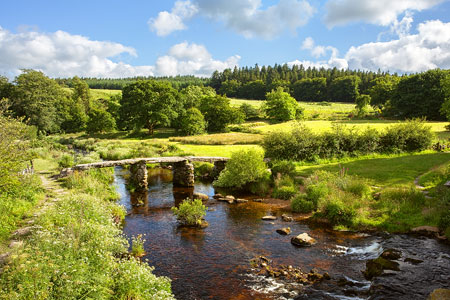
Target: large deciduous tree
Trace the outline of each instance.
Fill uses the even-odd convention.
[[[14,90],[11,96],[12,104],[11,108],[18,117],[25,117],[29,124],[34,125],[42,132],[53,133],[60,131],[60,126],[63,121],[62,107],[68,94],[53,80],[44,75],[42,72],[31,70],[24,70],[22,74],[16,77]]]
[[[210,132],[217,132],[225,130],[228,124],[242,122],[244,119],[244,115],[239,109],[235,109],[230,106],[230,100],[224,96],[216,95],[216,96],[203,97],[200,110],[204,116],[205,120],[207,123],[207,130]]]
[[[173,120],[177,117],[180,104],[178,100],[178,92],[172,87],[170,83],[162,81],[146,80],[147,81],[140,80],[124,87],[121,102],[121,106],[120,111],[121,119],[125,122],[127,129],[139,129],[144,128],[148,129],[150,135],[152,135],[156,126],[169,126]]]
[[[273,120],[278,121],[287,121],[295,119],[299,119],[303,113],[303,109],[298,105],[297,101],[286,92],[284,92],[282,88],[278,88],[277,90],[267,93],[266,98],[264,105],[265,111],[268,117]]]

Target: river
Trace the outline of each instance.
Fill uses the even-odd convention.
[[[125,187],[127,171],[116,166],[114,183],[120,195],[120,203],[125,206],[127,213],[123,230],[128,239],[142,233],[146,241],[144,245],[147,254],[142,258],[150,265],[155,267],[154,273],[172,278],[172,289],[177,299],[185,300],[204,299],[263,299],[424,299],[436,288],[450,288],[450,247],[433,239],[406,235],[376,234],[366,234],[334,231],[321,228],[312,228],[301,222],[283,222],[280,217],[273,221],[262,221],[261,217],[268,214],[279,216],[285,212],[278,206],[255,202],[231,204],[210,199],[205,205],[209,208],[205,218],[209,225],[206,229],[179,228],[170,208],[184,199],[193,190],[185,189],[173,189],[171,171],[164,169],[149,169],[149,193],[139,194],[130,194]],[[306,271],[315,268],[322,273],[327,271],[332,278],[311,286],[304,286],[258,275],[251,269],[250,260],[261,255],[268,257],[275,264],[292,265]],[[368,282],[362,274],[367,260],[378,257],[384,249],[393,248],[401,251],[400,271],[387,274]],[[312,247],[298,248],[290,244],[290,238],[305,231],[319,242]],[[194,191],[213,196],[215,191],[211,184],[196,182]],[[288,226],[292,229],[291,235],[285,236],[276,233],[276,229]]]

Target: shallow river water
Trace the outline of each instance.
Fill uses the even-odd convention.
[[[202,299],[399,299],[425,299],[435,288],[450,288],[450,247],[433,239],[403,235],[342,233],[318,228],[312,228],[301,222],[284,222],[279,218],[273,222],[263,221],[261,217],[268,214],[282,216],[282,209],[262,203],[252,202],[231,205],[211,199],[206,204],[208,211],[205,218],[209,225],[206,229],[179,228],[170,208],[185,199],[192,189],[173,189],[171,171],[163,169],[149,169],[149,193],[131,195],[125,188],[126,171],[116,167],[115,184],[121,196],[120,203],[126,207],[128,213],[125,220],[124,233],[129,237],[144,234],[146,255],[142,258],[155,267],[154,274],[167,276],[172,279],[172,289],[177,299],[185,300]],[[261,255],[271,258],[274,264],[292,265],[308,271],[315,267],[320,273],[328,272],[332,279],[312,286],[303,286],[261,276],[251,271],[250,260]],[[384,249],[392,248],[402,251],[399,272],[394,272],[367,282],[362,274],[367,260],[378,257]],[[290,237],[305,232],[319,242],[311,248],[297,248],[290,243]],[[195,183],[195,191],[212,196],[215,191],[211,184]],[[287,226],[292,229],[291,235],[283,236],[276,233],[276,229]]]

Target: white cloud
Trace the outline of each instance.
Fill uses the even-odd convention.
[[[195,15],[198,11],[197,7],[188,0],[186,1],[177,1],[172,9],[170,13],[166,11],[159,12],[158,16],[155,18],[151,18],[148,22],[149,26],[152,31],[155,31],[158,36],[166,36],[175,31],[182,30],[187,28],[184,21],[189,19]]]
[[[362,69],[375,70],[379,68],[383,70],[388,70],[394,72],[419,72],[435,68],[450,68],[450,23],[445,23],[437,20],[418,24],[418,34],[400,36],[399,39],[386,42],[369,43],[356,47],[351,47],[345,56],[350,68],[355,69],[359,68]]]
[[[325,17],[325,21],[328,26],[331,27],[339,25],[344,25],[350,22],[356,22],[361,21],[377,25],[388,26],[396,22],[398,16],[408,11],[421,11],[432,7],[447,0],[329,0],[326,5],[327,13]]]
[[[351,47],[347,52],[344,57],[339,58],[337,52],[332,52],[330,59],[326,61],[320,61],[314,62],[297,60],[289,63],[290,65],[297,64],[302,64],[306,66],[324,67],[326,68],[331,67],[370,70],[375,71],[379,69],[386,71],[405,73],[409,73],[425,71],[430,69],[439,68],[446,69],[450,68],[450,23],[444,23],[438,20],[418,24],[418,33],[401,35],[397,39],[386,42],[378,42],[368,43],[355,47]],[[314,42],[312,39],[303,43],[311,49],[314,49]]]
[[[232,56],[224,61],[214,60],[211,55],[203,45],[199,45],[194,43],[190,44],[185,42],[172,46],[167,55],[158,58],[155,65],[155,72],[161,76],[174,76],[178,74],[193,74],[199,76],[210,76],[216,70],[222,71],[227,68],[232,68],[237,65],[240,58],[238,55]]]
[[[78,35],[72,35],[66,32],[60,31],[53,33],[30,32],[12,33],[0,27],[0,74],[11,78],[19,74],[21,69],[26,68],[40,70],[50,77],[71,77],[75,75],[86,77],[107,77],[112,78],[138,76],[183,75],[210,76],[214,70],[221,70],[233,67],[238,64],[240,57],[236,55],[231,57],[224,61],[214,59],[204,46],[185,42],[172,47],[166,55],[158,58],[155,65],[135,66],[122,62],[115,62],[111,59],[123,54],[137,56],[135,49],[117,43],[91,40],[86,37]]]
[[[192,0],[194,2],[188,1],[177,1],[171,13],[166,11],[160,12],[156,19],[150,19],[149,23],[152,30],[156,31],[157,35],[164,36],[169,34],[173,31],[187,29],[183,21],[189,19],[197,13],[204,15],[214,20],[220,20],[229,28],[248,38],[257,37],[262,37],[266,39],[271,39],[282,33],[286,28],[294,32],[297,28],[306,24],[315,12],[315,9],[309,4],[307,0],[280,0],[277,4],[264,9],[261,8],[262,4],[261,0]]]

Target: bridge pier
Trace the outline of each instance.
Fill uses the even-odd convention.
[[[194,185],[194,166],[186,160],[182,161],[173,163],[173,184],[174,186],[185,187],[193,187]]]
[[[215,179],[217,179],[220,174],[224,169],[226,164],[226,161],[216,161],[215,160],[214,165],[212,172],[212,177]]]
[[[148,186],[148,182],[147,179],[148,175],[146,163],[145,161],[141,161],[137,163],[130,165],[131,180],[133,184],[136,188],[136,191],[143,191],[147,190]]]

